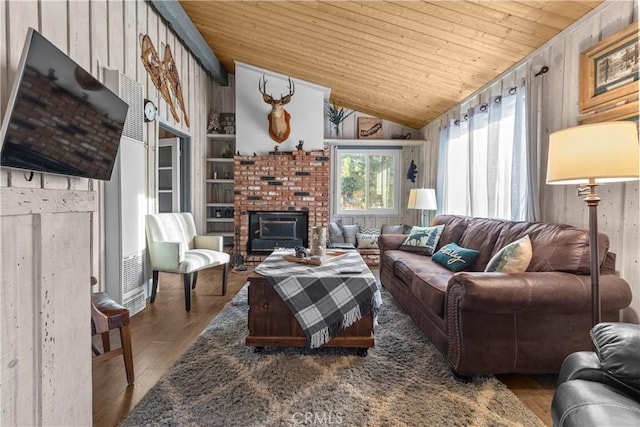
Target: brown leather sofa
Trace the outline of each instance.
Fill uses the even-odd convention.
[[[381,256],[380,278],[383,285],[410,315],[431,341],[448,360],[455,374],[463,376],[506,373],[558,373],[565,357],[573,352],[591,349],[589,331],[592,326],[588,231],[567,225],[520,222],[440,214],[432,223],[445,226],[436,249],[450,242],[479,251],[479,255],[468,270],[455,273],[432,261],[430,256],[398,250],[407,235],[382,235],[379,239]],[[603,321],[619,321],[619,310],[629,305],[632,297],[628,283],[615,274],[615,255],[608,252],[609,242],[607,235],[599,234],[599,258],[601,262],[600,289]],[[491,257],[504,246],[528,234],[531,240],[533,255],[527,271],[523,273],[486,273],[484,269]]]

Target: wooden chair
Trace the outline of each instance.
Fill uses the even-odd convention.
[[[95,345],[92,345],[94,356],[93,361],[94,363],[120,355],[123,355],[128,385],[134,383],[134,372],[131,339],[129,324],[129,310],[117,303],[104,292],[92,293],[91,304],[92,336],[100,334],[102,339],[103,349],[101,352]],[[109,330],[119,328],[122,346],[116,349],[111,349]],[[93,277],[91,277],[91,286],[95,285],[98,281]]]

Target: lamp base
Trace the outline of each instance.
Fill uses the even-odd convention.
[[[592,322],[594,326],[601,322],[601,311],[599,283],[600,271],[599,259],[598,236],[597,208],[601,199],[598,196],[595,191],[597,185],[593,179],[590,179],[589,184],[581,189],[579,189],[579,195],[582,190],[582,195],[586,195],[584,200],[588,206],[589,212],[589,235],[590,257],[590,272],[592,292]],[[587,189],[589,193],[584,193]]]

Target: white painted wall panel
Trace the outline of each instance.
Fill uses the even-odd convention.
[[[37,410],[39,403],[37,383],[34,379],[34,370],[38,361],[39,353],[35,351],[39,343],[35,328],[34,304],[38,301],[33,268],[34,264],[35,250],[32,237],[38,218],[30,215],[0,216],[0,230],[2,234],[0,241],[0,255],[2,259],[0,266],[0,300],[2,304],[0,314],[0,358],[2,363],[0,367],[2,415],[0,421],[1,425],[37,425]]]
[[[277,146],[282,151],[293,151],[299,140],[304,140],[304,149],[308,151],[313,150],[322,150],[324,146],[323,129],[325,88],[307,83],[303,81],[292,79],[295,85],[295,93],[285,108],[291,116],[290,124],[291,132],[287,140],[279,144],[270,137],[268,131],[268,115],[271,110],[271,106],[264,102],[258,88],[258,84],[264,75],[267,80],[266,92],[276,99],[288,93],[288,80],[285,76],[256,68],[245,64],[237,63],[235,76],[237,137],[236,146],[242,155],[250,155],[254,152],[260,155],[266,154]]]

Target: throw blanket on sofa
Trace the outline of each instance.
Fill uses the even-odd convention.
[[[361,319],[363,315],[373,312],[375,318],[381,303],[381,298],[376,279],[357,252],[350,252],[344,257],[320,266],[315,266],[291,262],[284,259],[282,255],[293,255],[293,250],[276,250],[256,268],[255,272],[263,276],[274,288],[293,313],[306,335],[308,348],[317,348],[324,344],[341,331]],[[363,272],[358,274],[342,274],[340,271],[345,269],[357,269]]]

